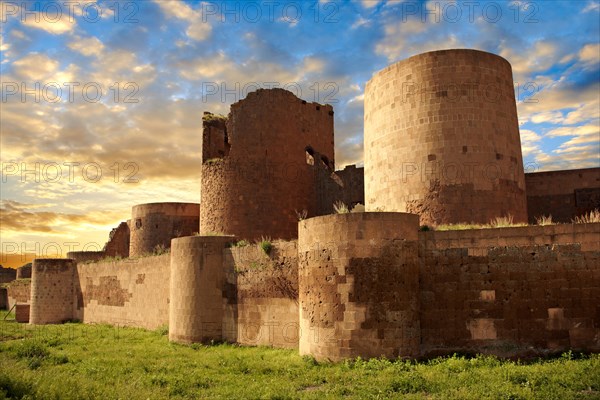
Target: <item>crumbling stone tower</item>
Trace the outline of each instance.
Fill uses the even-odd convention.
[[[333,110],[331,106],[303,101],[290,92],[282,89],[259,89],[231,106],[227,119],[205,114],[203,135],[200,222],[200,234],[229,234],[248,239],[257,239],[263,236],[288,239],[297,237],[298,213],[306,210],[308,216],[319,215],[319,203],[315,168],[325,168],[334,171],[334,151]]]
[[[366,86],[364,124],[366,209],[415,213],[420,215],[422,224],[438,224],[468,222],[487,223],[493,218],[511,214],[515,221],[527,221],[526,197],[520,140],[511,66],[505,59],[496,55],[476,50],[459,49],[429,52],[412,57],[389,66],[375,74]]]

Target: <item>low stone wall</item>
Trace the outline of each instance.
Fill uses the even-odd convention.
[[[224,267],[226,272],[227,300],[225,308],[224,333],[226,340],[249,345],[266,345],[284,348],[298,348],[298,254],[296,241],[274,241],[268,254],[256,244],[231,248],[224,250]]]
[[[15,315],[15,318],[16,322],[22,323],[26,323],[30,322],[30,305],[28,304],[17,304],[14,311]]]
[[[29,304],[30,300],[31,286],[31,279],[18,279],[6,285],[7,291],[8,309],[10,309],[16,304]]]
[[[169,298],[170,254],[122,260],[116,261],[78,264],[75,276],[75,294],[77,298],[75,303],[74,318],[87,323],[105,323],[140,327],[150,329],[154,329],[160,326],[168,324],[169,316]]]
[[[421,353],[425,355],[468,351],[508,355],[525,355],[572,349],[577,350],[600,351],[600,251],[582,251],[580,244],[489,248],[486,255],[470,256],[468,248],[422,251],[420,273]]]
[[[581,245],[581,251],[598,250],[600,241],[600,222],[590,224],[561,224],[541,226],[531,226],[485,229],[479,229],[419,232],[419,240],[422,248],[431,249],[466,248],[474,254],[480,254],[490,247],[507,246],[527,246],[577,243]]]

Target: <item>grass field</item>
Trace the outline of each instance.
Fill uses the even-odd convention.
[[[0,399],[164,399],[169,398],[192,399],[215,398],[238,399],[252,398],[261,399],[329,398],[488,399],[600,399],[600,355],[576,356],[569,353],[555,359],[525,364],[500,360],[490,357],[465,358],[456,356],[421,362],[375,360],[365,361],[359,359],[336,364],[316,362],[313,358],[298,356],[297,351],[255,347],[241,347],[223,344],[207,346],[201,345],[186,346],[168,343],[166,328],[155,331],[99,325],[69,324],[34,328],[11,321],[1,321],[5,313],[0,311]]]

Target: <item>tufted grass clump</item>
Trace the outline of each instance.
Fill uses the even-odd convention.
[[[552,217],[552,215],[547,215],[549,216],[541,215],[543,216],[536,217],[536,225],[542,226],[551,225],[553,224]]]
[[[243,239],[235,243],[234,243],[232,247],[245,247],[249,245],[250,244],[247,240]]]
[[[263,251],[266,255],[269,255],[273,247],[271,240],[269,237],[265,237],[263,236],[258,243],[259,246]]]
[[[575,217],[573,221],[575,223],[581,224],[588,223],[596,223],[600,222],[600,210],[598,209],[594,209],[588,213]]]
[[[341,201],[336,201],[333,205],[334,210],[336,214],[345,214],[350,212],[350,211],[347,205]]]

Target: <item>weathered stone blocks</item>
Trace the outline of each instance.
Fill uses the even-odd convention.
[[[351,213],[312,218],[300,222],[298,246],[299,258],[300,354],[309,354],[319,359],[337,360],[355,357],[402,357],[418,355],[420,339],[418,293],[418,235],[419,217],[411,214],[395,213]]]

